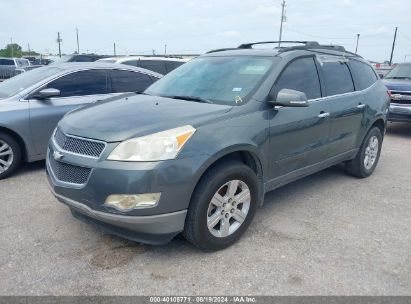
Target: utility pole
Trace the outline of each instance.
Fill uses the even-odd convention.
[[[281,21],[280,25],[279,40],[278,47],[281,47],[282,34],[283,24],[286,20],[285,11],[286,4],[285,0],[283,0],[281,6],[282,6]]]
[[[167,52],[167,44],[165,44],[165,49],[164,53],[166,56]]]
[[[11,44],[11,57],[14,57],[14,51],[13,40],[11,36],[10,40]]]
[[[77,53],[80,54],[79,45],[79,31],[77,27],[76,26],[76,31],[77,45]]]
[[[59,56],[61,59],[61,44],[62,40],[60,36],[60,32],[58,32],[57,42],[58,44],[59,52]]]
[[[359,41],[360,35],[361,34],[357,34],[357,38],[356,45],[355,53],[357,54]]]
[[[152,55],[155,55],[155,50],[153,48],[152,52]]]
[[[395,45],[397,33],[398,27],[395,28],[394,38],[392,46],[391,54],[390,58],[390,62],[389,63],[391,67],[392,64],[393,56]]]
[[[114,43],[114,55],[116,58],[116,43]]]
[[[28,42],[28,50],[29,56],[31,51],[30,48],[30,44]]]

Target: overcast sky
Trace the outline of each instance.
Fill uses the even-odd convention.
[[[148,1],[130,0],[72,0],[68,1],[54,0],[38,0],[34,1],[18,0],[0,0],[0,49],[9,43],[11,37],[26,50],[29,42],[31,48],[39,52],[58,52],[56,40],[58,30],[63,38],[62,51],[71,54],[76,48],[75,28],[79,27],[80,51],[113,54],[113,41],[117,46],[117,52],[122,54],[151,53],[153,49],[159,54],[164,53],[164,45],[167,44],[169,53],[201,53],[211,49],[235,46],[244,42],[272,40],[278,40],[281,9],[281,0],[152,0]],[[361,34],[358,53],[370,60],[381,61],[389,59],[395,26],[399,26],[394,61],[402,63],[406,54],[411,62],[411,0],[288,0],[286,11],[287,19],[283,33],[283,40],[316,40],[322,43],[342,44],[350,51],[355,51],[356,33]]]

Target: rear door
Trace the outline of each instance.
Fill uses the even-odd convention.
[[[326,158],[328,149],[327,145],[330,133],[329,122],[329,107],[326,100],[322,99],[322,90],[317,67],[314,56],[299,58],[291,62],[282,72],[276,82],[270,94],[271,98],[275,98],[280,90],[285,88],[300,91],[305,93],[309,101],[309,107],[276,107],[270,119],[271,177],[272,179],[285,175],[311,165],[321,162]]]
[[[352,151],[354,148],[363,118],[365,105],[363,96],[355,91],[354,84],[351,73],[347,64],[348,60],[338,56],[330,56],[318,56],[318,60],[320,64],[320,70],[322,74],[325,86],[326,99],[330,107],[330,139],[328,157],[334,157]]]
[[[107,70],[97,69],[95,70],[87,70],[77,71],[61,77],[50,82],[39,90],[46,88],[52,88],[60,90],[61,94],[59,97],[55,97],[44,100],[32,99],[29,100],[30,114],[30,122],[33,140],[38,154],[45,154],[47,145],[52,133],[58,122],[67,112],[87,104],[110,97],[108,90],[108,77]]]

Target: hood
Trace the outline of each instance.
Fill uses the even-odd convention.
[[[179,100],[154,96],[140,95],[133,95],[135,96],[122,98],[85,107],[75,111],[64,117],[59,124],[63,132],[77,136],[101,140],[108,142],[116,142],[157,132],[186,125],[190,125],[197,127],[206,122],[219,118],[225,113],[231,110],[232,106],[192,102],[192,101]]]
[[[383,82],[389,90],[398,91],[410,91],[411,93],[411,80],[403,79],[383,79]]]

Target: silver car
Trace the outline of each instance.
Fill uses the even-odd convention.
[[[22,161],[30,162],[44,159],[48,141],[59,120],[68,112],[82,106],[112,97],[130,92],[132,94],[142,91],[163,75],[151,71],[126,65],[106,63],[67,63],[63,64],[43,67],[22,74],[0,83],[0,179],[4,178],[16,171]]]

